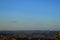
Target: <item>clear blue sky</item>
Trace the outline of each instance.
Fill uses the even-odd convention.
[[[19,29],[27,30],[25,29],[29,30],[28,29],[30,30],[34,29],[38,30],[36,29],[41,30],[47,30],[45,29],[49,30],[47,29],[56,30],[60,30],[59,27],[60,29],[60,0],[0,0],[0,29],[4,29],[3,30],[7,29],[8,31],[8,29],[11,30],[16,30],[14,29],[18,30],[16,29],[21,30]],[[13,29],[10,29],[11,28]]]

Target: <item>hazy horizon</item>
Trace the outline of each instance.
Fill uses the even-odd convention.
[[[0,30],[60,30],[60,0],[0,0]]]

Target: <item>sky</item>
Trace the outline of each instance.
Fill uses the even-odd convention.
[[[60,30],[60,0],[0,0],[0,30]]]

